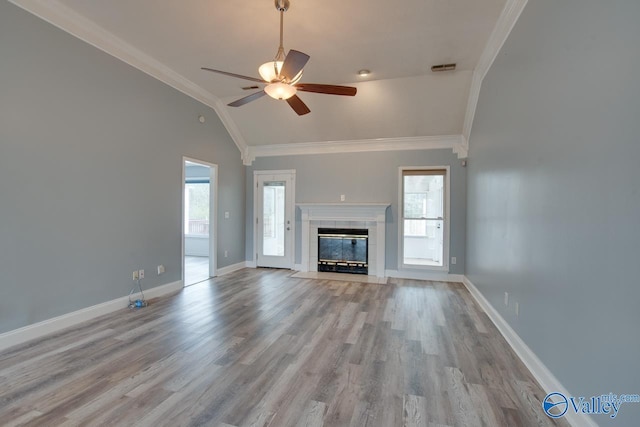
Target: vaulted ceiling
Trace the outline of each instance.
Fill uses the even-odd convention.
[[[297,116],[285,102],[265,97],[239,108],[227,107],[227,103],[252,92],[241,89],[252,82],[201,71],[204,66],[259,78],[256,67],[275,56],[278,45],[279,17],[272,0],[218,1],[214,0],[11,0],[19,5],[155,76],[215,108],[240,148],[333,141],[411,138],[462,134],[473,74],[507,0],[405,0],[394,2],[379,0],[291,0],[291,7],[284,15],[284,48],[306,52],[311,58],[304,70],[302,82],[354,85],[359,91],[355,98],[305,93],[298,93],[311,110],[309,115]],[[431,73],[431,65],[457,62],[456,72]],[[371,75],[365,78],[356,75],[359,69],[371,69]]]

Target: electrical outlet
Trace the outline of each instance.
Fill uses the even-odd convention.
[[[457,258],[455,257],[451,257],[451,264],[453,265],[457,264]]]
[[[504,295],[504,305],[507,306],[509,305],[509,296],[508,292],[505,292]]]
[[[224,257],[227,258],[228,256],[228,250],[225,250],[224,253]]]
[[[158,265],[157,268],[157,274],[160,275],[165,273],[165,269],[164,265]]]
[[[230,217],[230,213],[229,211],[225,211],[224,216],[225,219],[229,219]]]
[[[346,196],[343,194],[341,196],[340,194],[340,199],[343,203],[346,199]]]
[[[519,304],[517,301],[515,304],[515,313],[518,318],[519,316]]]
[[[139,272],[139,277],[140,279],[144,279],[145,272],[144,269],[140,269]]]
[[[136,269],[136,271],[134,271],[132,275],[132,279],[135,281],[136,279],[137,281],[139,277],[139,273]]]

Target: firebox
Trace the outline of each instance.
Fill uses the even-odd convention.
[[[323,228],[318,228],[318,271],[325,272],[333,272],[359,274],[368,274],[368,229],[360,229]]]

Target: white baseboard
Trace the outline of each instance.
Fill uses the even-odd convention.
[[[239,270],[247,267],[247,263],[243,261],[244,262],[241,262],[224,267],[217,269],[217,276],[220,276],[228,274]]]
[[[100,316],[124,309],[128,306],[129,297],[125,296],[116,299],[85,308],[27,326],[0,334],[0,351],[10,347],[24,343],[81,323],[88,321]],[[146,300],[176,292],[183,288],[183,281],[178,281],[145,290],[143,289]],[[131,299],[137,299],[139,294],[134,294]]]
[[[302,264],[294,264],[294,266],[293,270],[298,271],[302,271]]]
[[[557,392],[561,393],[566,396],[572,396],[554,375],[525,343],[507,322],[468,278],[463,275],[463,283],[475,300],[485,312],[508,343],[532,374],[546,393]],[[577,414],[568,410],[564,417],[572,426],[579,427],[598,427],[591,417],[584,415]]]
[[[246,267],[249,268],[256,268],[257,266],[257,265],[256,261],[246,261],[245,264]]]
[[[454,274],[450,274],[445,272],[425,271],[413,271],[391,270],[385,270],[385,276],[387,277],[409,279],[419,280],[438,281],[452,282],[463,283],[464,275]]]

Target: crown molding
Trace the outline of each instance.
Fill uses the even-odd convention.
[[[79,14],[57,0],[8,0],[13,4],[93,46],[132,66],[211,108],[216,112],[234,142],[240,151],[243,160],[247,153],[247,145],[234,121],[230,117],[224,104],[219,98],[184,77],[167,66],[99,26],[94,22]]]
[[[235,122],[230,116],[224,103],[217,97],[160,62],[116,36],[57,0],[9,0],[10,2],[72,35],[132,66],[211,108],[216,112],[241,154],[243,164],[250,165],[256,157],[347,152],[411,150],[450,148],[461,158],[467,158],[470,136],[482,82],[526,5],[528,0],[507,0],[505,5],[477,65],[474,70],[464,120],[462,135],[380,139],[345,141],[330,141],[261,146],[248,146]]]
[[[525,7],[528,0],[507,0],[507,1],[482,53],[478,63],[474,69],[470,91],[468,99],[463,128],[463,135],[467,142],[467,150],[474,118],[478,102],[481,86],[484,79],[512,30]]]
[[[259,157],[264,157],[337,153],[396,151],[442,149],[451,149],[461,158],[466,157],[467,150],[466,141],[462,135],[444,135],[438,136],[404,137],[337,141],[310,142],[254,146],[249,146],[245,160],[245,165],[251,165],[254,160]]]

